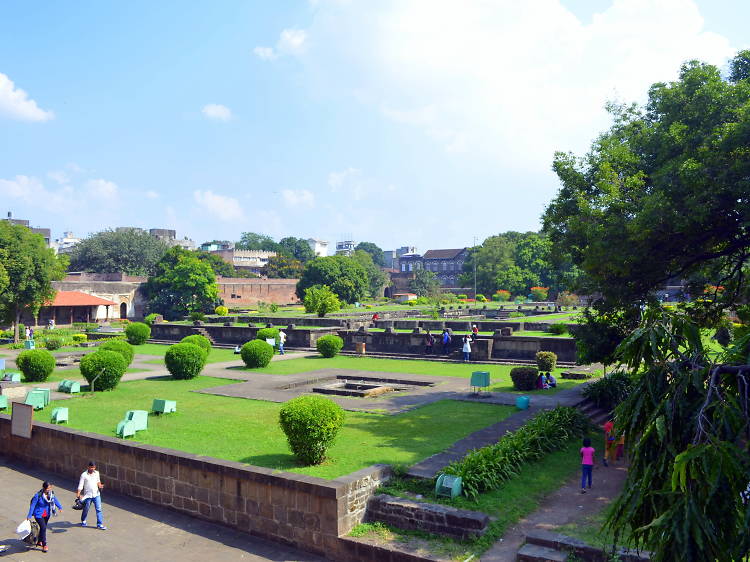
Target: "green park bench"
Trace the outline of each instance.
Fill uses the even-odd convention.
[[[48,388],[40,388],[38,387],[33,389],[36,391],[43,393],[44,397],[44,405],[45,407],[50,404],[51,398],[51,390]]]
[[[24,349],[27,350],[31,350],[35,349],[35,341],[33,340],[25,340],[24,343]]]
[[[35,410],[44,408],[46,404],[45,402],[46,398],[45,393],[41,392],[37,390],[32,390],[27,393],[26,398],[24,403],[27,405],[32,405]]]
[[[61,381],[58,387],[58,392],[74,394],[72,393],[80,393],[80,383],[76,381],[72,381],[68,379]]]
[[[2,378],[4,382],[16,382],[20,383],[21,381],[21,373],[17,372],[5,372],[5,373]]]
[[[134,421],[125,419],[119,422],[116,429],[116,434],[118,437],[125,438],[129,436],[134,436],[136,431]]]
[[[8,402],[8,397],[3,395],[0,395],[0,410],[4,410],[8,408],[9,403]]]
[[[473,371],[471,377],[470,381],[470,385],[474,390],[474,392],[479,393],[483,389],[487,389],[490,385],[490,373],[487,371]]]
[[[133,422],[134,429],[135,431],[148,430],[148,412],[144,410],[133,410],[126,412],[125,420]]]
[[[152,411],[156,414],[161,414],[172,413],[176,412],[176,401],[171,400],[159,399],[153,399]]]
[[[68,418],[68,407],[56,407],[52,412],[51,419],[51,423],[55,423],[55,424],[69,421]]]

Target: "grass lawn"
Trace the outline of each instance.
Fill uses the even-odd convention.
[[[580,312],[575,312],[546,314],[529,316],[527,317],[526,321],[532,322],[536,321],[545,322],[550,321],[572,323],[577,323]]]
[[[539,337],[571,337],[569,333],[561,334],[554,334],[550,332],[540,331],[534,331],[529,330],[525,331],[515,331],[511,334],[514,336]]]
[[[451,401],[441,401],[395,416],[353,412],[346,412],[346,421],[326,463],[313,467],[299,467],[288,449],[285,437],[278,425],[278,415],[281,404],[268,402],[195,393],[190,390],[229,384],[234,381],[201,376],[191,380],[155,379],[121,383],[115,391],[83,395],[57,402],[34,414],[38,421],[48,421],[53,407],[60,405],[70,409],[70,427],[110,436],[126,411],[132,409],[150,410],[154,398],[177,400],[177,413],[159,417],[149,416],[149,430],[137,434],[137,441],[192,453],[326,478],[334,478],[377,463],[409,465],[438,452],[472,432],[502,420],[516,410],[512,407]]]
[[[48,378],[45,382],[57,382],[68,379],[69,380],[85,381],[78,367],[71,369],[56,369]],[[128,368],[125,373],[134,373],[145,372],[147,369]],[[35,382],[28,382],[24,380],[23,382],[29,384],[39,384]]]
[[[162,364],[164,355],[170,346],[163,344],[146,343],[141,345],[133,346],[136,355],[143,355],[158,356],[163,358],[145,361],[147,363]],[[239,356],[234,354],[234,349],[218,348],[213,348],[208,356],[207,363],[225,362],[229,361],[240,360]]]
[[[480,370],[489,371],[492,383],[490,390],[501,392],[513,392],[532,395],[538,392],[549,395],[585,382],[585,380],[562,380],[559,374],[564,370],[558,368],[553,372],[558,380],[558,388],[542,391],[519,392],[514,389],[510,376],[511,365],[448,363],[442,363],[431,361],[385,359],[366,357],[339,356],[332,358],[325,358],[318,356],[271,362],[267,367],[256,369],[242,369],[246,370],[279,375],[296,374],[326,368],[336,368],[379,372],[402,373],[470,378],[473,371]]]
[[[351,531],[353,536],[373,536],[401,542],[414,542],[416,537],[423,547],[434,553],[454,559],[464,560],[472,554],[479,555],[490,547],[515,522],[536,510],[544,497],[555,491],[566,481],[580,470],[580,438],[572,439],[562,450],[550,453],[537,462],[527,464],[519,476],[505,483],[496,490],[482,494],[474,501],[462,496],[452,499],[434,497],[434,481],[394,478],[380,489],[386,493],[414,498],[406,492],[422,494],[425,501],[453,506],[459,508],[484,512],[494,518],[484,536],[476,540],[459,541],[418,533],[406,532],[380,525],[362,525]]]

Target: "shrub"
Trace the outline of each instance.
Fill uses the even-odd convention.
[[[147,315],[144,319],[144,323],[149,326],[152,326],[160,315],[156,313],[152,313]]]
[[[172,376],[176,379],[191,379],[199,375],[206,363],[207,353],[203,348],[193,343],[183,341],[182,343],[175,344],[170,346],[165,354],[165,365]]]
[[[125,334],[129,343],[133,345],[143,345],[150,337],[151,333],[151,329],[146,323],[135,322],[127,325],[125,329]]]
[[[274,339],[274,348],[277,348],[279,344],[279,334],[280,330],[277,328],[263,328],[259,329],[256,335],[256,339],[264,341],[268,339]]]
[[[194,334],[184,337],[181,341],[181,343],[190,343],[196,345],[204,350],[207,356],[210,354],[212,348],[211,341],[206,337],[202,335],[198,334]]]
[[[316,313],[319,317],[323,317],[328,313],[341,309],[341,304],[336,294],[326,285],[313,285],[305,290],[304,303],[304,308],[307,313]]]
[[[468,298],[469,297],[465,294],[458,294],[457,297],[460,300],[464,300]]]
[[[557,360],[557,356],[554,352],[544,351],[537,352],[535,357],[537,364],[538,370],[544,372],[550,372],[554,370],[556,365]]]
[[[615,371],[597,381],[590,383],[583,389],[582,394],[585,398],[590,399],[597,407],[609,410],[613,409],[629,395],[633,387],[632,377],[625,371]]]
[[[510,375],[514,385],[517,390],[524,391],[532,390],[536,389],[536,385],[539,374],[538,368],[534,367],[515,367],[511,369]]]
[[[278,312],[279,308],[279,305],[275,303],[271,303],[273,304],[270,304],[269,309],[271,313],[275,313]]]
[[[88,338],[87,334],[79,333],[77,334],[73,334],[72,337],[73,343],[82,343],[87,342]]]
[[[479,302],[487,302],[488,299],[482,294],[477,294],[475,298],[476,301]]]
[[[63,346],[63,341],[59,338],[48,338],[45,342],[45,346],[48,350],[53,351],[59,349]]]
[[[535,416],[515,432],[508,432],[496,444],[473,450],[462,459],[447,466],[442,473],[462,477],[463,494],[475,500],[481,492],[497,489],[502,483],[517,477],[522,473],[523,465],[540,459],[549,452],[561,449],[572,439],[584,435],[589,427],[589,422],[581,412],[572,407],[558,407],[552,410],[545,411]]]
[[[220,305],[215,308],[215,314],[219,316],[227,316],[228,314],[228,308],[222,305]]]
[[[551,324],[548,327],[548,331],[553,334],[561,335],[567,333],[568,329],[567,324],[562,322]]]
[[[325,459],[326,451],[333,442],[344,421],[344,410],[332,400],[316,396],[301,396],[287,402],[281,407],[279,415],[279,423],[286,436],[291,450],[301,463],[305,465],[313,465],[321,463]]]
[[[241,357],[243,361],[248,368],[258,368],[267,366],[270,362],[274,354],[274,348],[264,341],[256,339],[244,344],[241,349]]]
[[[102,350],[112,351],[121,354],[126,363],[126,367],[132,363],[134,356],[134,349],[127,341],[120,339],[112,339],[100,344],[99,349]]]
[[[93,384],[93,390],[98,391],[112,390],[116,387],[127,368],[127,364],[125,359],[121,353],[114,351],[101,349],[93,353],[87,355],[82,358],[80,364],[80,371],[84,378],[88,381],[90,386]]]
[[[555,303],[559,306],[564,307],[574,306],[578,304],[580,300],[578,295],[571,293],[567,291],[562,291],[558,296]]]
[[[344,343],[342,338],[336,335],[326,335],[319,338],[316,343],[316,347],[319,353],[324,357],[330,358],[337,355],[343,347]]]
[[[504,290],[501,289],[496,291],[495,295],[493,295],[493,300],[495,300],[503,302],[510,300],[511,295],[510,291]]]
[[[55,358],[49,351],[38,349],[33,350],[27,350],[20,353],[15,362],[24,375],[26,381],[33,382],[45,382],[55,368]]]
[[[530,295],[534,301],[544,301],[547,299],[549,288],[547,287],[530,287]]]
[[[203,312],[199,311],[192,311],[188,316],[191,321],[196,322],[200,322],[205,320],[205,315]]]
[[[512,311],[509,313],[509,317],[514,318],[523,317],[527,316],[522,312],[518,311]]]

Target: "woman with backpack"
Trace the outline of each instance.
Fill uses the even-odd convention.
[[[49,482],[45,481],[42,485],[42,489],[32,497],[27,518],[30,522],[33,518],[39,526],[39,534],[36,546],[41,546],[44,553],[48,551],[46,536],[47,524],[51,515],[56,515],[58,510],[61,512],[63,508],[53,492],[53,487]]]
[[[425,345],[425,349],[424,351],[425,355],[432,355],[433,348],[435,340],[429,330],[427,330],[424,340]]]

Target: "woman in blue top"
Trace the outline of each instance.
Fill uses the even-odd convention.
[[[33,496],[30,503],[30,508],[27,517],[29,521],[34,518],[39,526],[39,535],[37,545],[42,547],[43,553],[48,551],[46,536],[47,523],[51,514],[56,514],[57,510],[62,511],[62,506],[55,496],[50,483],[46,481],[42,485],[42,489]]]

